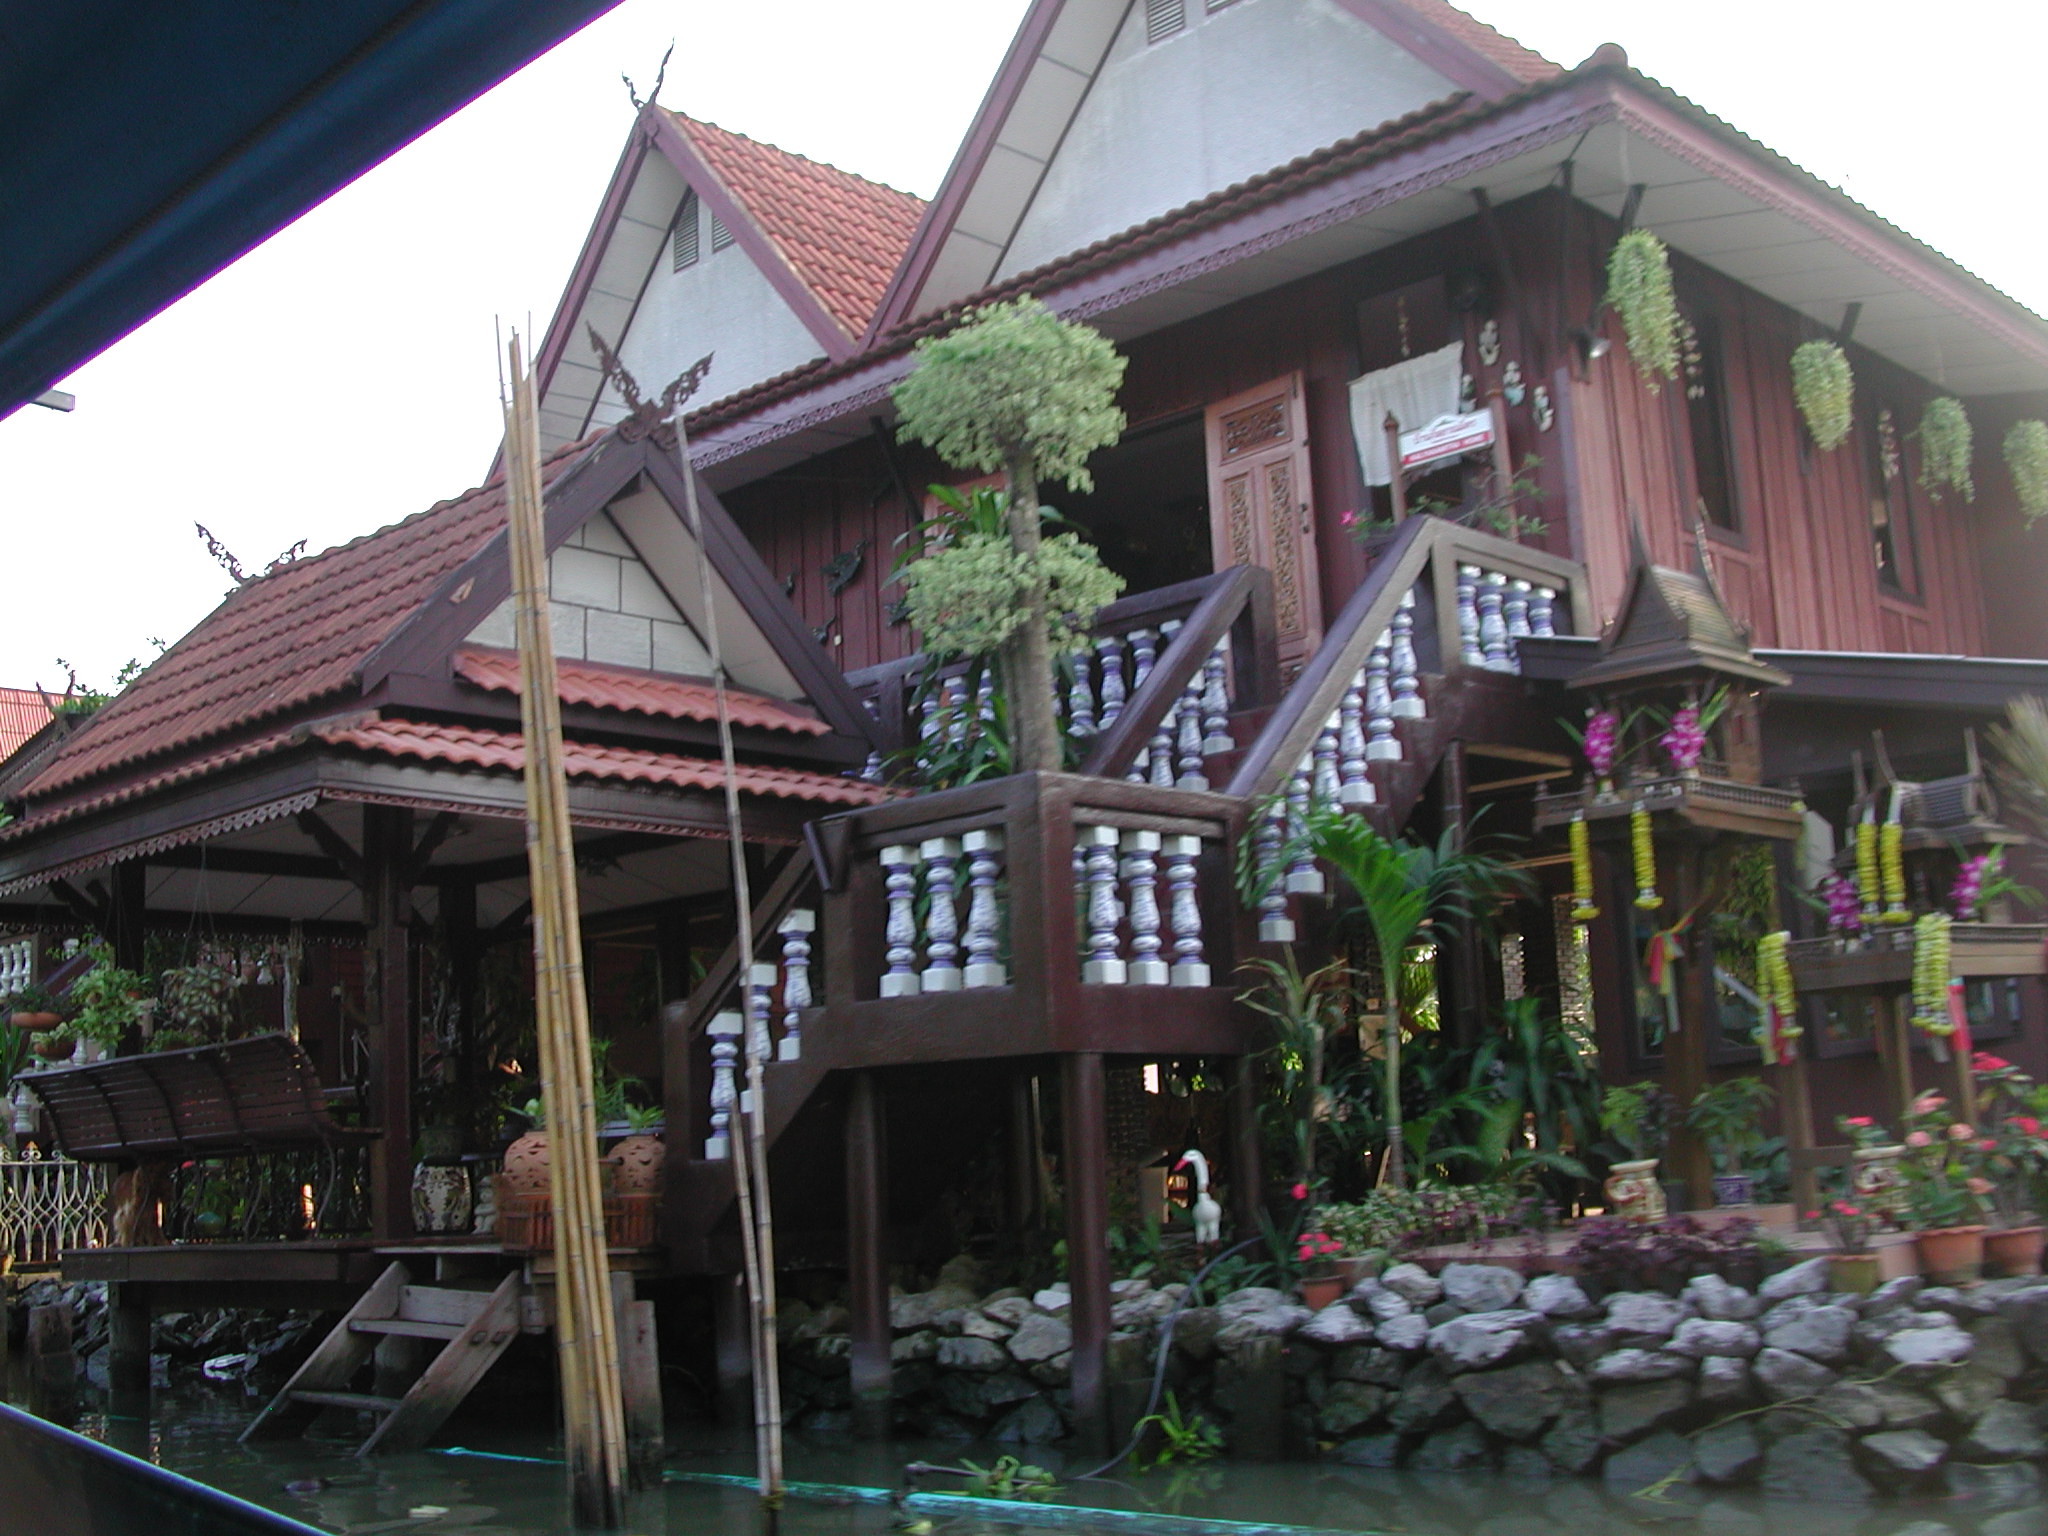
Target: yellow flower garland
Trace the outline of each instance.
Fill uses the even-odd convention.
[[[1947,913],[1933,912],[1921,916],[1915,924],[1912,984],[1913,1024],[1930,1034],[1945,1037],[1953,1034],[1955,1027],[1948,1010],[1948,991],[1951,968],[1951,918]]]
[[[1571,916],[1576,923],[1587,923],[1601,915],[1593,900],[1591,860],[1589,831],[1582,813],[1573,815],[1569,830],[1569,836],[1573,883],[1574,907]]]
[[[1662,905],[1662,899],[1656,889],[1656,871],[1651,816],[1639,803],[1631,813],[1631,834],[1634,874],[1637,889],[1634,904],[1638,909],[1651,910]]]
[[[1881,870],[1885,910],[1881,920],[1887,924],[1899,926],[1912,920],[1905,907],[1906,890],[1902,859],[1902,825],[1896,821],[1886,821],[1880,830]]]
[[[1781,1033],[1784,1038],[1796,1038],[1802,1032],[1796,1023],[1796,990],[1787,955],[1790,932],[1779,931],[1761,936],[1757,949],[1757,972],[1760,992],[1766,1002],[1776,1009],[1782,1021]]]
[[[1867,920],[1875,916],[1879,899],[1878,846],[1877,828],[1873,822],[1866,820],[1855,826],[1855,855],[1857,890]]]

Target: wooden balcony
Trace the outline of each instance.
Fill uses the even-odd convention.
[[[1796,941],[1788,946],[1787,956],[1798,992],[1862,989],[1896,991],[1911,985],[1914,944],[1913,927],[1901,925],[1877,929],[1851,948],[1830,937]],[[1962,978],[2048,975],[2048,963],[2044,963],[2044,942],[2048,942],[2048,924],[1956,923],[1951,926],[1951,972]]]
[[[1538,795],[1535,826],[1540,830],[1561,827],[1581,813],[1590,824],[1626,819],[1638,805],[1654,814],[1666,814],[1698,830],[1789,840],[1797,837],[1802,823],[1797,791],[1741,782],[1709,773],[1661,775],[1634,779],[1604,794],[1595,786]]]

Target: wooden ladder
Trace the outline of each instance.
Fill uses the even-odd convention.
[[[381,1420],[356,1454],[418,1448],[434,1434],[505,1351],[520,1330],[522,1279],[515,1270],[489,1292],[414,1285],[403,1263],[394,1261],[349,1311],[241,1436],[242,1441],[304,1429],[322,1407],[370,1411]],[[380,1339],[395,1336],[443,1341],[441,1349],[401,1398],[349,1391],[353,1378],[370,1360]]]

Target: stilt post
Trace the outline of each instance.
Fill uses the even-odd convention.
[[[1062,1057],[1063,1176],[1070,1290],[1069,1322],[1072,1332],[1071,1387],[1077,1439],[1092,1451],[1107,1448],[1106,1360],[1110,1315],[1107,1233],[1107,1140],[1104,1062],[1101,1053],[1074,1053]]]
[[[855,1433],[868,1438],[885,1438],[892,1426],[891,1402],[893,1383],[885,1234],[886,1221],[884,1128],[880,1097],[872,1070],[851,1074],[845,1118],[845,1153],[850,1313],[850,1370]]]
[[[412,811],[400,808],[364,806],[364,912],[367,934],[364,983],[370,1018],[369,1040],[371,1111],[382,1133],[371,1149],[372,1231],[380,1240],[393,1241],[411,1237],[412,1100],[417,1054],[410,984],[407,877],[412,845]]]
[[[1241,1055],[1230,1060],[1226,1104],[1230,1142],[1229,1210],[1235,1239],[1240,1240],[1258,1231],[1263,1181],[1261,1142],[1258,1123],[1259,1065],[1255,1057]]]

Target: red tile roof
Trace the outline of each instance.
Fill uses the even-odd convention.
[[[4,760],[50,722],[52,714],[42,690],[7,687],[0,687],[0,760]]]
[[[1394,0],[1423,20],[1476,52],[1526,86],[1542,82],[1564,73],[1563,68],[1445,0]]]
[[[305,727],[295,727],[248,737],[223,748],[176,761],[159,770],[121,779],[112,785],[32,808],[27,814],[0,829],[0,842],[10,841],[64,822],[144,797],[155,792],[223,772],[305,741]]]
[[[925,203],[915,196],[679,113],[670,114],[726,188],[742,203],[827,310],[855,338],[865,331],[924,212]]]
[[[515,772],[523,769],[523,741],[519,734],[460,726],[371,717],[316,726],[314,734],[330,744],[375,754]],[[570,739],[565,742],[565,768],[570,777],[708,790],[720,789],[724,781],[720,762],[670,753],[592,744]],[[875,804],[893,797],[891,790],[855,777],[743,763],[736,767],[741,793],[848,806]]]
[[[563,702],[676,719],[715,721],[717,717],[713,687],[649,671],[558,657],[558,689]],[[735,726],[808,735],[828,735],[831,726],[794,706],[753,694],[727,689],[728,713]],[[453,666],[457,677],[485,690],[517,694],[522,691],[518,654],[504,649],[467,647],[457,652]]]
[[[383,529],[243,584],[58,750],[48,767],[26,786],[27,798],[38,800],[114,771],[241,731],[349,690],[355,668],[425,600],[443,578],[478,550],[504,523],[503,479],[496,480]],[[542,465],[550,481],[591,445],[588,439],[556,449]]]

